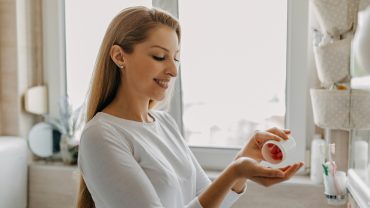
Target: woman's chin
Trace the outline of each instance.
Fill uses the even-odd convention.
[[[165,99],[165,95],[162,95],[153,97],[152,98],[153,101],[158,102],[163,101]]]

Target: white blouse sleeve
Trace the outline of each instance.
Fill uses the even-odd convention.
[[[95,126],[85,130],[81,140],[79,155],[79,165],[86,184],[96,204],[102,207],[112,208],[133,207],[150,207],[156,208],[163,207],[159,198],[155,190],[147,176],[132,155],[132,150],[128,142],[121,142],[124,138],[119,140],[115,139],[116,135],[109,129],[104,129],[100,126]]]

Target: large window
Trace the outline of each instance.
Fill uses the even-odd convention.
[[[272,0],[252,1],[219,1],[205,0],[201,1],[191,0],[179,0],[179,17],[182,27],[181,62],[181,73],[183,97],[183,119],[185,136],[190,145],[211,146],[240,146],[245,143],[250,136],[256,129],[264,129],[274,126],[284,128],[285,112],[286,61],[287,35],[287,0],[279,1]]]

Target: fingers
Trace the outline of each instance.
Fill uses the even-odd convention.
[[[301,168],[304,164],[303,162],[299,162],[292,165],[289,165],[285,167],[281,168],[278,169],[282,170],[286,175],[287,170],[289,170],[294,166],[298,167],[297,168],[298,171],[300,167]]]
[[[285,129],[283,130],[285,134],[290,134],[291,132],[291,130],[289,129]]]
[[[299,163],[297,163],[292,165],[288,168],[285,170],[284,171],[285,174],[285,178],[288,179],[296,173],[304,164],[301,162]]]
[[[302,163],[297,163],[292,165],[281,168],[280,169],[283,173],[284,171],[284,176],[282,177],[269,177],[257,176],[250,178],[252,180],[259,184],[260,184],[267,187],[284,181],[287,180],[293,176],[304,164],[301,162]]]
[[[288,138],[286,131],[287,130],[283,130],[275,127],[270,129],[269,129],[266,131],[274,134],[280,137],[284,140],[287,140]],[[290,130],[288,130],[289,132],[290,134]]]
[[[292,167],[290,165],[282,168],[278,168],[284,172],[289,168]]]
[[[259,177],[276,178],[280,178],[285,176],[285,173],[281,170],[277,169],[273,169],[258,165],[259,166],[256,166],[257,169],[255,174],[254,175]]]
[[[237,163],[240,171],[242,172],[241,175],[245,175],[245,177],[253,177],[258,176],[256,177],[275,178],[281,178],[285,176],[285,174],[282,170],[278,169],[273,169],[263,166],[259,164],[254,160],[246,157],[242,157],[237,160]]]
[[[261,151],[261,150],[266,141],[271,140],[273,140],[279,142],[283,141],[287,139],[288,139],[288,135],[290,134],[290,130],[286,129],[283,129],[273,128],[266,131],[256,131],[241,151],[237,156],[236,158],[238,158],[241,156],[247,156],[253,158],[258,161],[264,160],[263,159]],[[275,148],[278,148],[276,147],[275,146],[274,151],[276,151],[276,156],[275,160],[280,160],[282,159],[282,155],[281,150]]]
[[[266,131],[258,131],[260,132],[256,132],[256,135],[255,133],[254,137],[256,141],[258,146],[261,147],[262,147],[262,146],[266,141],[270,140],[274,140],[279,142],[283,140],[284,139],[279,136],[270,132]]]

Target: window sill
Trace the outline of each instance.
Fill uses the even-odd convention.
[[[309,179],[311,178],[307,175],[296,175],[289,180],[273,186],[267,188],[251,181],[247,181],[247,190],[245,194],[233,205],[233,208],[256,207],[272,208],[277,206],[287,208],[294,208],[298,207],[303,208],[309,208],[316,207],[325,208],[329,208],[333,207],[329,205],[328,206],[326,198],[324,194],[324,188],[323,184],[316,184]],[[206,171],[211,180],[215,179],[221,172],[219,171]],[[338,206],[338,208],[344,208],[347,206],[343,205],[342,206]]]
[[[318,186],[323,187],[323,184],[317,184],[311,181],[309,175],[295,175],[295,176],[290,179],[290,180],[283,182],[285,184],[292,184],[307,185]],[[218,177],[221,172],[222,171],[217,171],[207,170],[205,171],[208,176],[212,181],[216,178]]]

